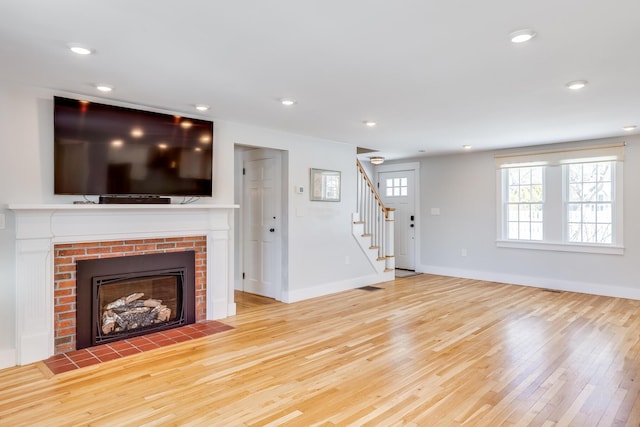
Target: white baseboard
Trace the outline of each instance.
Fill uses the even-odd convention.
[[[421,265],[419,271],[424,273],[463,278],[526,286],[589,294],[631,299],[640,300],[640,289],[636,289],[613,285],[606,285],[594,283],[571,281],[540,277],[526,276],[484,271],[459,269],[426,265]]]
[[[0,351],[0,369],[2,369],[17,366],[16,349],[5,349]]]
[[[228,303],[227,308],[227,316],[232,316],[236,315],[237,311],[236,309],[237,307],[235,302],[231,302],[233,303]]]
[[[207,305],[206,320],[217,320],[222,319],[235,314],[235,303],[231,302],[230,304],[226,299],[217,298],[219,299],[212,299]],[[233,310],[233,313],[231,313],[227,310]]]
[[[374,274],[355,278],[337,282],[328,283],[308,288],[299,289],[291,291],[283,292],[282,301],[287,303],[291,303],[308,299],[327,295],[364,286],[372,285],[393,280],[395,272],[391,271],[380,274]]]

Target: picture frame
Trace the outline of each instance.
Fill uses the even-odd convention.
[[[312,168],[310,170],[310,201],[318,201],[339,202],[341,199],[341,171]]]

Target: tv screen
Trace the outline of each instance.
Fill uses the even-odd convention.
[[[130,195],[173,196],[212,196],[212,166],[213,122],[140,110],[54,96],[54,193],[62,195]]]

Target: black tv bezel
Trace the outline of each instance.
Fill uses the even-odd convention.
[[[102,196],[125,199],[128,198],[138,198],[159,199],[169,197],[197,198],[202,197],[213,197],[214,172],[214,160],[213,156],[214,134],[214,122],[205,118],[167,112],[152,111],[147,109],[106,103],[102,101],[96,101],[90,98],[72,98],[68,96],[56,96],[53,97],[53,146],[54,155],[53,164],[53,179],[54,187],[53,191],[55,196]],[[117,192],[93,193],[57,191],[56,186],[57,165],[56,163],[57,147],[56,149],[57,141],[56,109],[59,102],[70,102],[79,103],[88,102],[89,104],[98,105],[102,108],[120,112],[129,112],[136,115],[152,116],[156,118],[163,118],[168,119],[180,116],[179,117],[210,126],[211,142],[211,155],[210,164],[211,174],[208,180],[209,184],[209,192],[189,192],[179,193],[175,191],[163,191],[142,193],[134,192]]]

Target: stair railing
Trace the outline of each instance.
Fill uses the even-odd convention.
[[[385,260],[385,268],[388,270],[393,270],[395,265],[394,252],[394,235],[393,231],[394,215],[395,209],[385,207],[378,193],[366,173],[360,161],[357,160],[358,179],[357,198],[357,207],[360,221],[364,224],[365,235],[371,236],[371,249],[378,249],[378,260]]]

